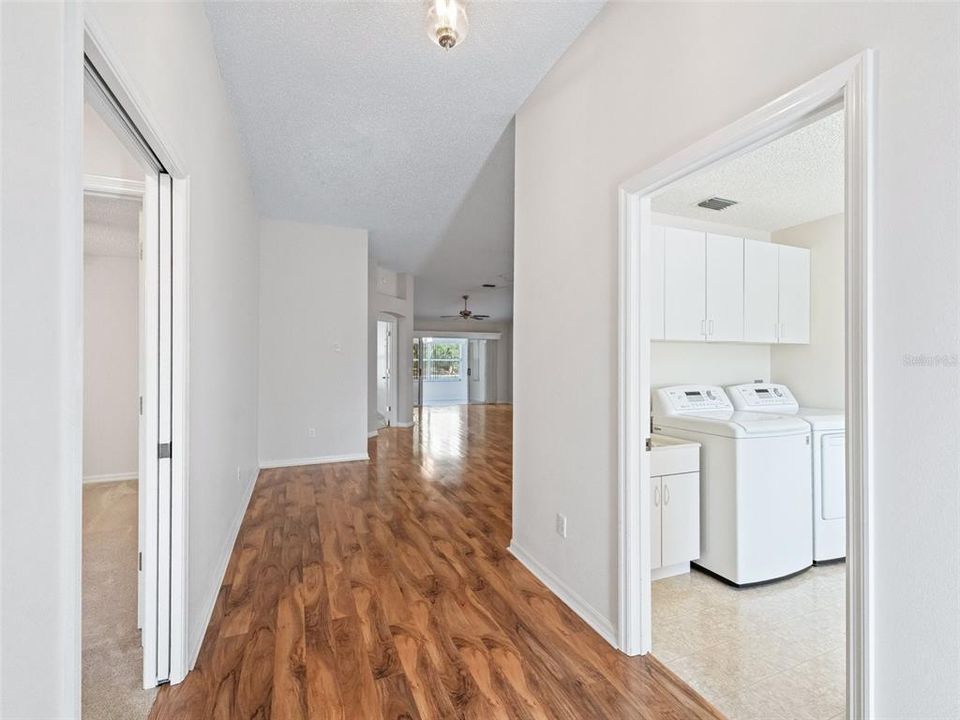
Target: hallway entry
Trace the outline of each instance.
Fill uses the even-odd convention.
[[[189,717],[360,718],[621,718],[647,716],[714,718],[721,716],[651,657],[628,658],[613,649],[506,551],[511,535],[512,483],[512,407],[507,405],[467,405],[419,408],[413,428],[386,428],[369,442],[370,461],[264,470],[257,481],[195,670],[180,685],[161,688],[151,716],[157,720]]]

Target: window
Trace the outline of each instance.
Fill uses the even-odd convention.
[[[422,371],[424,381],[457,381],[461,380],[462,360],[462,341],[442,341],[424,337],[422,345],[418,343],[414,345],[413,368],[414,379],[418,379]],[[422,347],[423,357],[419,356]]]

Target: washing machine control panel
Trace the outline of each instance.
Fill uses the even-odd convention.
[[[720,386],[674,386],[658,389],[655,393],[654,404],[655,413],[660,412],[664,414],[676,414],[709,410],[732,410],[733,408],[726,394]]]
[[[728,387],[727,390],[733,402],[734,408],[746,410],[761,410],[773,407],[785,411],[796,411],[798,407],[797,401],[785,385],[772,383],[751,383]]]

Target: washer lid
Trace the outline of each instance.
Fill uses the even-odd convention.
[[[845,415],[843,410],[819,408],[808,408],[800,407],[796,416],[808,421],[814,431],[841,431],[845,430]]]
[[[797,417],[747,411],[707,411],[702,413],[653,417],[655,430],[671,428],[730,438],[749,438],[805,434],[809,433],[810,427],[807,422]]]

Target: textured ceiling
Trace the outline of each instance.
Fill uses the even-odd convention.
[[[416,318],[434,318],[456,313],[462,308],[461,294],[470,294],[470,308],[479,314],[490,314],[492,321],[512,318],[513,229],[514,209],[514,123],[511,122],[495,146],[443,234],[419,269],[414,295]],[[483,284],[496,284],[496,289],[482,288]]]
[[[84,198],[84,253],[90,255],[122,257],[137,257],[138,251],[140,200],[115,199],[86,194]]]
[[[502,137],[517,110],[550,68],[602,7],[603,2],[474,1],[469,6],[470,32],[463,44],[447,52],[427,40],[422,2],[265,2],[207,3],[206,8],[221,69],[253,173],[253,182],[260,213],[269,217],[368,228],[377,259],[391,269],[413,273],[426,283],[440,282],[463,291],[476,282],[477,268],[471,266],[475,242],[494,243],[498,252],[512,246],[512,203],[505,207],[495,180],[513,185],[512,129],[506,165]],[[469,213],[470,224],[456,223],[457,211],[467,205],[485,206],[485,213]],[[444,246],[463,237],[472,237],[460,256]],[[511,237],[492,239],[487,224]],[[494,165],[485,178],[479,176],[489,159]],[[429,315],[441,314],[437,307],[425,310]],[[503,157],[490,157],[497,147]]]
[[[651,201],[655,212],[742,227],[771,231],[782,229],[843,212],[844,204],[844,160],[843,115],[838,111],[740,157],[674,184]],[[713,196],[739,201],[737,205],[718,212],[697,207],[697,203]]]

